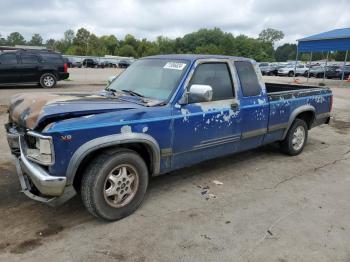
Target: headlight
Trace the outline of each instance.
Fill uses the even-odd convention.
[[[54,162],[54,152],[53,148],[52,137],[50,136],[44,136],[35,132],[29,131],[27,134],[27,141],[26,156],[30,159],[41,164],[46,165],[52,165]]]

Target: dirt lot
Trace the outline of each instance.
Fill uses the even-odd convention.
[[[152,179],[146,199],[140,209],[130,217],[114,223],[106,223],[92,218],[84,209],[78,196],[68,203],[55,209],[28,199],[19,192],[20,188],[6,142],[4,128],[0,129],[0,261],[207,261],[350,261],[350,89],[334,87],[334,124],[313,129],[309,135],[309,142],[303,153],[295,158],[280,154],[274,145],[214,160]],[[71,81],[61,82],[58,88],[50,91],[91,91],[101,89],[109,75],[117,74],[118,70],[89,69],[71,69]],[[0,127],[6,122],[6,105],[10,95],[21,92],[44,91],[39,88],[0,88]],[[208,199],[201,194],[204,186],[209,186],[209,192],[216,196]],[[291,81],[291,79],[268,77],[274,81]],[[220,180],[224,185],[214,185],[213,180]]]

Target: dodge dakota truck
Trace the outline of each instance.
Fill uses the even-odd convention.
[[[6,125],[8,142],[15,160],[22,191],[30,198],[52,205],[63,203],[79,193],[86,208],[93,215],[111,221],[126,217],[137,209],[144,198],[150,177],[192,165],[206,160],[255,148],[269,143],[278,142],[282,152],[294,156],[301,153],[306,143],[309,130],[318,125],[329,123],[332,106],[332,91],[325,87],[264,83],[257,62],[247,58],[209,55],[160,55],[140,59],[111,81],[103,91],[95,93],[37,93],[16,95],[11,99],[9,107],[9,121]]]

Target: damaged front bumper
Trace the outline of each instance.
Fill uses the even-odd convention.
[[[73,197],[76,193],[75,189],[71,186],[66,186],[66,177],[59,177],[50,175],[43,167],[27,158],[24,153],[24,150],[26,143],[23,135],[8,131],[7,138],[15,160],[16,168],[23,193],[32,199],[38,201],[54,206],[61,204]]]

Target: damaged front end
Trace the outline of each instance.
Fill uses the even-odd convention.
[[[51,205],[58,205],[65,202],[76,194],[75,190],[72,186],[66,187],[66,177],[59,177],[50,175],[48,171],[48,166],[54,164],[54,152],[51,138],[32,131],[27,131],[11,123],[5,125],[7,132],[7,140],[15,160],[16,168],[22,190],[22,192],[32,199]]]

